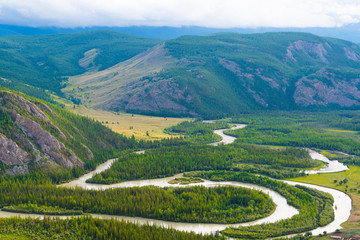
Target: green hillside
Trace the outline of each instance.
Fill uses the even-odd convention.
[[[17,90],[24,91],[28,93],[39,97],[44,94],[41,89],[46,89],[61,94],[60,90],[66,81],[66,76],[80,74],[89,70],[99,70],[107,68],[117,63],[128,59],[142,52],[155,45],[160,43],[160,40],[151,39],[107,30],[99,30],[76,33],[30,36],[6,36],[0,38],[0,84]]]
[[[255,109],[280,109],[284,110],[330,108],[360,108],[360,95],[358,90],[360,59],[360,48],[355,44],[343,40],[319,37],[311,34],[302,33],[231,34],[227,33],[208,36],[186,36],[166,41],[164,45],[160,45],[115,66],[99,72],[85,74],[71,78],[69,84],[73,88],[65,90],[67,94],[79,97],[89,106],[112,110],[124,110],[130,112],[171,116],[199,116],[207,118],[216,118],[228,116]],[[156,63],[154,67],[143,70],[144,66],[151,65],[152,61]]]
[[[192,102],[192,106],[202,116],[216,117],[215,111],[226,115],[238,114],[245,110],[256,109],[293,109],[307,107],[296,99],[296,93],[302,91],[298,80],[308,76],[321,81],[328,89],[337,88],[340,96],[347,93],[335,84],[339,81],[338,76],[342,77],[346,82],[355,79],[359,72],[360,60],[360,48],[354,44],[341,40],[318,37],[310,34],[298,33],[269,33],[248,35],[230,34],[222,34],[206,37],[199,37],[187,36],[166,42],[166,48],[168,48],[171,55],[179,59],[184,58],[201,63],[189,64],[180,68],[168,70],[174,76],[174,80],[182,86],[186,86],[199,96]],[[340,102],[324,102],[313,102],[315,106],[328,106],[332,104],[343,107]],[[357,101],[352,106],[359,106],[358,97],[349,95],[348,99]],[[316,92],[313,97],[316,101],[322,97],[320,92]],[[329,79],[318,79],[322,76]],[[352,54],[346,54],[344,49]],[[318,91],[311,86],[312,91]],[[309,81],[310,86],[314,83]],[[323,70],[323,74],[318,72]]]
[[[61,96],[65,96],[75,103],[82,103],[89,107],[118,111],[165,116],[199,116],[205,118],[218,118],[235,115],[251,110],[342,109],[360,109],[359,75],[360,71],[360,47],[353,43],[337,39],[321,37],[306,33],[280,33],[246,34],[225,33],[206,36],[185,36],[163,42],[159,40],[146,38],[112,31],[100,30],[76,33],[32,36],[8,36],[0,38],[0,85],[51,101],[48,90]]]
[[[44,173],[51,176],[54,181],[62,181],[81,174],[86,170],[92,169],[97,165],[114,156],[119,152],[128,149],[136,148],[139,144],[134,140],[115,133],[105,127],[100,123],[93,120],[75,115],[61,108],[48,103],[44,101],[5,89],[0,89],[0,175],[5,175],[32,174],[35,172]]]

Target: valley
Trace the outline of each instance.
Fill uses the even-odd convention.
[[[172,135],[166,134],[163,130],[167,128],[177,124],[181,122],[189,120],[189,118],[183,118],[161,117],[133,114],[122,112],[112,112],[103,110],[88,108],[81,105],[75,108],[71,107],[66,107],[67,110],[76,114],[94,119],[100,122],[105,126],[109,128],[115,132],[129,137],[133,136],[137,139],[152,140],[160,140],[160,139],[172,137]]]
[[[105,30],[84,32],[30,36],[0,36],[0,169],[0,238],[71,239],[262,239],[284,237],[296,240],[322,238],[323,232],[356,235],[359,229],[360,103],[359,85],[360,47],[348,41],[294,32],[254,34],[221,33],[205,36],[182,36],[175,39],[159,40]]]
[[[259,189],[268,193],[275,201],[276,205],[280,206],[277,211],[272,214],[270,218],[266,218],[259,221],[252,222],[250,226],[256,224],[276,222],[282,219],[291,217],[290,212],[294,212],[296,215],[296,210],[290,206],[286,204],[286,200],[277,193],[265,188],[262,188],[255,185],[250,185],[235,183],[217,182],[213,183],[210,181],[206,181],[195,185],[203,185],[212,187],[229,185],[247,187],[254,189]],[[169,185],[168,181],[176,177],[172,177],[167,179],[157,179],[153,181],[149,180],[143,181],[125,182],[125,184],[107,185],[85,185],[86,179],[82,177],[78,180],[76,180],[69,184],[65,184],[61,186],[80,186],[89,189],[94,189],[102,190],[106,188],[114,188],[142,186],[146,186],[150,185],[163,187]],[[321,234],[322,230],[331,232],[338,228],[340,223],[348,218],[348,214],[350,213],[351,203],[350,199],[340,192],[336,193],[336,191],[332,193],[336,200],[342,203],[335,212],[335,216],[336,222],[333,222],[332,227],[324,228],[314,231],[314,233],[320,232]],[[230,227],[230,225],[217,225],[217,227],[209,225],[196,225],[196,228],[190,224],[178,224],[155,221],[151,221],[151,224],[170,227],[183,231],[193,231],[204,234],[213,233],[222,230],[226,227]],[[113,160],[109,160],[106,165],[103,166],[96,172],[99,173],[112,165]],[[142,219],[135,218],[133,221],[141,224]],[[143,219],[143,224],[147,224],[150,220]],[[231,225],[231,227],[238,227],[241,225]],[[130,220],[127,218],[118,218],[124,220]],[[318,188],[315,186],[307,185],[313,188]],[[3,216],[10,216],[6,212]],[[348,204],[344,204],[345,200],[347,200]],[[295,182],[290,185],[299,184]],[[324,191],[324,187],[319,189]],[[101,216],[101,218],[106,218],[106,216]],[[88,178],[92,176],[89,173]],[[335,204],[340,204],[336,202]],[[289,209],[286,208],[287,205]],[[15,214],[11,216],[17,215]],[[249,226],[249,224],[245,225]]]

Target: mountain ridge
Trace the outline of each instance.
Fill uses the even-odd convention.
[[[143,73],[133,78],[123,73],[122,77],[115,80],[118,84],[126,83],[119,88],[114,84],[107,84],[106,88],[121,93],[118,98],[108,98],[108,104],[104,105],[91,96],[95,93],[88,92],[86,98],[82,97],[83,90],[72,89],[74,96],[81,97],[83,102],[91,106],[111,110],[167,116],[187,116],[211,118],[230,116],[254,109],[280,109],[289,110],[313,108],[359,108],[360,96],[357,86],[359,81],[360,53],[360,47],[353,43],[342,40],[330,38],[325,38],[305,33],[285,33],[245,34],[224,33],[207,36],[184,36],[174,40],[170,40],[152,49],[160,49],[162,45],[165,54],[157,56],[157,61],[162,61],[165,57],[173,59],[171,65],[161,65],[159,69],[153,73],[143,72],[135,66],[132,71]],[[113,67],[103,71],[108,71],[115,75],[122,74]],[[70,84],[77,84],[75,77],[70,79]],[[83,89],[89,89],[88,85],[82,83]],[[88,78],[98,73],[89,73]],[[99,83],[105,79],[97,79]],[[139,58],[141,54],[133,58]]]

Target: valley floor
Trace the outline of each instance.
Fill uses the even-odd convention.
[[[83,106],[77,106],[74,108],[68,106],[67,109],[74,113],[94,119],[100,122],[111,129],[115,132],[122,134],[129,137],[133,136],[137,139],[152,140],[160,140],[158,139],[173,137],[172,135],[167,134],[163,132],[164,129],[190,119],[184,118],[173,118],[163,117],[149,116],[134,114],[122,113],[124,112],[119,113],[101,110],[91,109],[87,108]]]
[[[319,174],[315,174],[304,177],[295,178],[290,180],[318,185],[324,186],[340,190],[347,193],[351,197],[352,201],[353,209],[350,217],[347,222],[343,223],[342,226],[347,229],[360,229],[360,176],[360,167],[356,166],[350,166],[350,170],[337,173]],[[344,184],[338,184],[345,179],[349,180]]]

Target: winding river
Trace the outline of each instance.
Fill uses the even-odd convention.
[[[195,223],[189,223],[173,222],[136,217],[132,217],[108,215],[89,214],[102,219],[113,219],[124,220],[140,224],[144,224],[157,225],[183,231],[192,231],[203,234],[212,234],[222,230],[228,227],[246,226],[274,222],[284,219],[290,218],[298,213],[298,210],[287,204],[286,199],[276,192],[270,189],[260,186],[231,181],[215,182],[205,180],[204,182],[192,184],[188,184],[192,186],[200,185],[208,187],[223,186],[245,187],[262,191],[270,196],[276,205],[276,209],[270,216],[251,222],[239,224],[217,224]],[[151,185],[161,187],[184,187],[184,185],[177,185],[169,184],[168,182],[183,175],[184,174],[178,174],[174,176],[160,179],[138,180],[130,181],[108,185],[94,184],[86,183],[86,180],[92,177],[94,173],[99,173],[111,167],[111,166],[116,159],[111,159],[100,165],[93,171],[84,175],[79,178],[68,183],[59,185],[59,187],[81,187],[87,189],[102,190],[112,188],[139,187]],[[352,205],[350,196],[340,191],[334,189],[308,184],[291,181],[283,181],[291,185],[301,185],[329,193],[334,197],[334,202],[335,220],[326,226],[318,228],[312,231],[315,236],[325,231],[332,232],[342,227],[340,225],[349,218]],[[335,172],[347,170],[345,165],[334,163],[322,155],[312,150],[308,150],[312,158],[326,162],[326,167],[317,171],[306,172],[310,174]],[[233,143],[236,138],[224,134],[225,129],[222,129],[213,131],[224,139],[219,142],[210,145],[228,144]],[[13,217],[13,216],[42,218],[42,215],[31,214],[13,213],[0,211],[0,217]],[[238,129],[246,127],[246,124],[234,124],[231,129]],[[141,151],[137,154],[143,154],[145,151]],[[59,216],[62,218],[66,218],[70,216]]]

